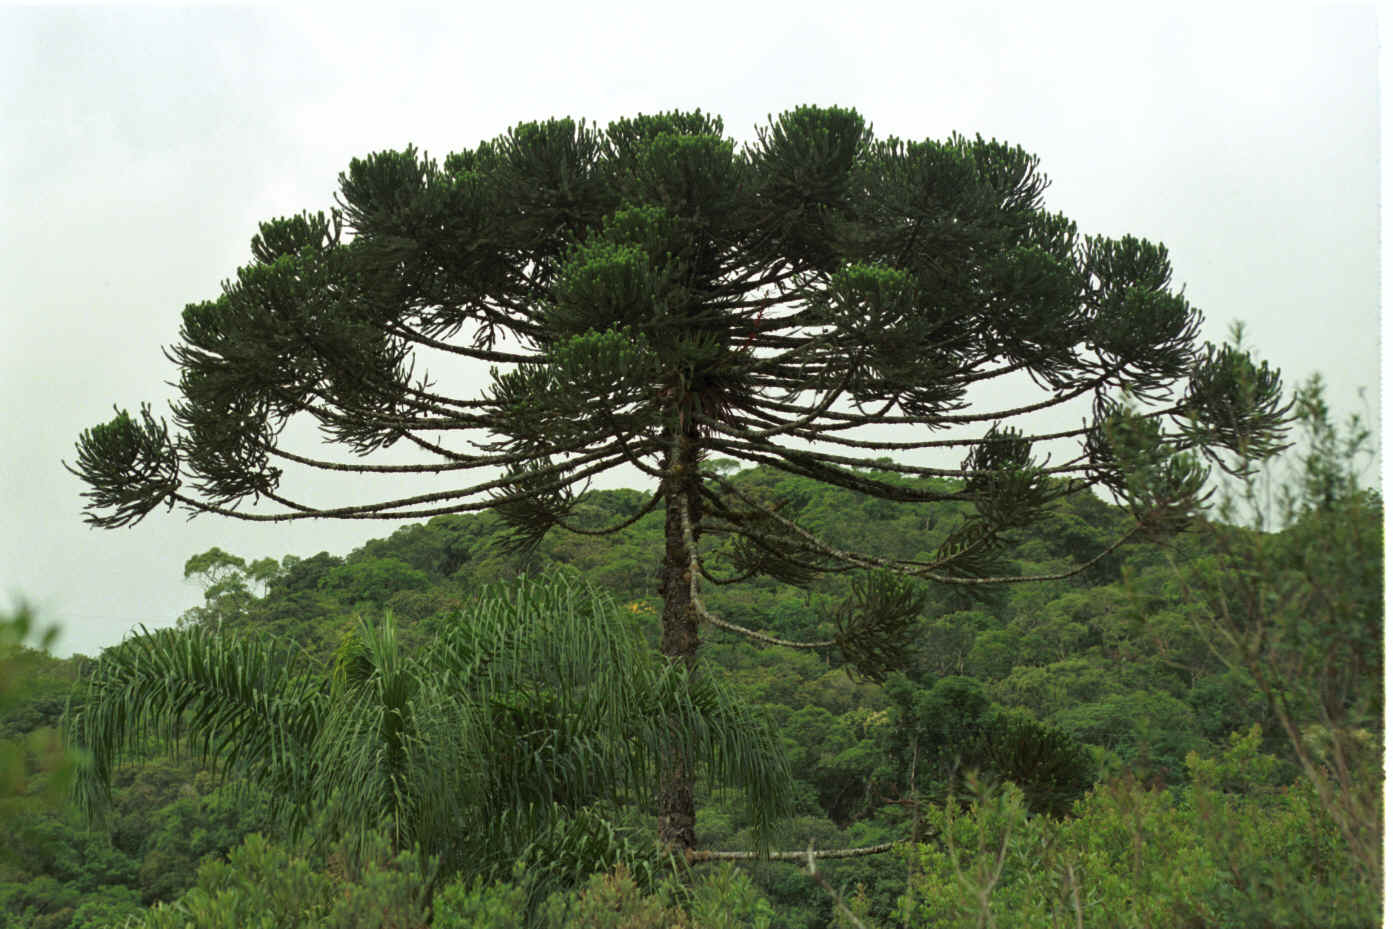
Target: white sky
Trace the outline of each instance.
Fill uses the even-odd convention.
[[[184,304],[217,296],[219,283],[249,259],[247,244],[260,219],[331,207],[336,177],[354,156],[413,143],[438,156],[492,137],[519,121],[569,115],[601,122],[639,112],[696,107],[724,116],[728,133],[743,140],[771,114],[801,103],[855,105],[882,135],[938,139],[954,131],[998,137],[1036,153],[1053,183],[1046,200],[1090,234],[1137,235],[1166,243],[1187,296],[1206,313],[1205,338],[1219,341],[1235,318],[1248,322],[1251,343],[1294,384],[1320,371],[1336,410],[1379,420],[1379,58],[1373,7],[1264,8],[1261,17],[1206,8],[1136,14],[1124,4],[1067,13],[1041,2],[1004,11],[929,12],[933,4],[870,4],[851,17],[814,4],[586,4],[376,14],[281,14],[267,9],[0,9],[0,293],[3,297],[0,385],[6,428],[0,475],[0,598],[27,599],[64,630],[58,650],[94,653],[137,624],[166,625],[201,596],[181,578],[184,559],[214,545],[251,557],[347,551],[394,528],[390,523],[306,523],[264,526],[158,512],[130,531],[91,531],[80,520],[80,483],[60,467],[81,430],[110,418],[112,405],[165,407],[175,373],[160,348],[175,341]]]

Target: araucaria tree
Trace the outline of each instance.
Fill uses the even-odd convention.
[[[550,530],[619,531],[574,523],[567,512],[590,478],[627,465],[653,480],[650,508],[665,508],[666,542],[659,573],[663,654],[693,665],[703,622],[768,643],[838,649],[859,672],[879,678],[900,656],[922,605],[921,582],[974,585],[1028,581],[999,568],[1010,531],[1041,519],[1055,499],[1100,485],[1126,501],[1137,520],[1127,539],[1179,529],[1202,497],[1208,462],[1260,458],[1279,441],[1284,416],[1278,375],[1231,348],[1197,345],[1198,312],[1173,289],[1166,249],[1142,240],[1080,237],[1069,219],[1044,210],[1038,161],[1019,148],[979,138],[916,142],[877,138],[854,110],[806,107],[780,115],[743,147],[724,136],[720,119],[697,112],[619,119],[603,130],[567,119],[526,124],[438,163],[409,148],[351,162],[334,210],[267,221],[252,241],[253,258],[214,300],[186,307],[179,343],[167,351],[181,371],[172,429],[146,407],[82,433],[73,470],[88,483],[88,521],[105,528],[133,524],[161,505],[257,521],[327,518],[400,520],[493,507],[529,542]],[[713,456],[779,469],[895,502],[970,504],[970,514],[927,560],[888,559],[835,547],[709,465]],[[863,571],[829,641],[794,644],[720,620],[702,605],[702,584],[723,582],[710,556],[717,546],[736,577],[764,573],[796,584],[825,571]],[[387,487],[380,502],[335,507],[293,496],[285,469],[358,473]],[[659,786],[660,837],[682,850],[695,845],[690,759],[667,757]],[[281,445],[286,422],[303,414],[355,455],[331,461]],[[491,384],[477,396],[450,396],[431,375],[469,361],[491,365]],[[971,392],[1000,378],[1030,394],[999,408],[969,402]],[[1077,428],[1042,427],[1039,413],[1075,405]],[[403,475],[440,479],[434,492],[393,495]],[[365,460],[386,447],[417,449],[418,464]],[[1034,448],[1047,440],[1076,450],[1054,460]],[[958,467],[924,467],[930,453],[949,454]]]

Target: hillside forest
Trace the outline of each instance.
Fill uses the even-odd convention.
[[[1377,926],[1382,908],[1383,605],[1382,498],[1360,482],[1370,436],[1359,423],[1333,425],[1316,381],[1297,393],[1301,431],[1293,450],[1248,481],[1224,485],[1207,517],[1170,540],[1125,545],[1068,579],[984,588],[923,586],[907,664],[873,681],[826,652],[751,645],[717,629],[703,629],[706,689],[687,687],[698,712],[736,713],[776,762],[779,784],[731,784],[722,765],[739,748],[713,741],[698,798],[699,856],[679,862],[655,845],[644,711],[669,699],[653,666],[654,560],[665,517],[634,490],[590,491],[575,512],[581,526],[637,516],[626,532],[600,537],[553,533],[532,549],[507,545],[507,526],[493,513],[442,516],[406,525],[351,552],[250,559],[216,548],[189,556],[183,572],[205,595],[172,629],[137,630],[101,656],[50,657],[26,613],[7,625],[0,734],[5,739],[0,926],[28,929],[287,926],[879,927],[908,926]],[[279,741],[258,758],[235,758],[235,740],[186,739],[178,714],[210,711],[206,695],[171,693],[172,724],[125,733],[106,798],[84,792],[83,759],[59,733],[92,720],[85,701],[160,637],[179,637],[182,659],[207,671],[206,689],[281,688],[264,713],[297,709],[284,725],[310,725],[308,706],[325,706],[314,762],[336,784],[377,777],[397,798],[388,818],[334,799],[286,814],[288,790],[268,768]],[[786,500],[791,517],[837,544],[906,559],[936,548],[951,527],[941,504],[933,514],[766,468],[730,469],[729,480],[746,491]],[[712,612],[777,639],[826,638],[855,576],[828,572],[800,588],[755,578],[709,591]],[[1081,493],[1017,537],[1011,571],[1035,576],[1091,557],[1127,523],[1125,509]],[[475,740],[434,730],[427,708],[442,682],[465,681]],[[249,682],[216,678],[217,649],[286,673]],[[514,802],[539,779],[559,781],[546,809]],[[575,668],[558,658],[558,640],[583,643]],[[357,699],[378,715],[334,713]],[[811,849],[848,849],[846,857],[807,858]]]

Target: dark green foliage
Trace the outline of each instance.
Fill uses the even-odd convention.
[[[0,883],[0,912],[4,912],[9,920],[5,925],[34,929],[91,929],[121,924],[129,917],[138,917],[141,912],[137,893],[122,885],[108,885],[84,890],[75,883],[64,883],[47,875],[26,881]]]
[[[858,673],[877,682],[883,681],[885,675],[903,663],[926,600],[926,595],[906,579],[887,573],[875,573],[852,581],[850,595],[833,615],[837,642],[846,661]]]
[[[1216,742],[1232,732],[1239,731],[1251,720],[1261,720],[1266,729],[1274,725],[1260,691],[1252,680],[1240,671],[1226,671],[1225,673],[1205,676],[1196,681],[1186,698],[1194,713],[1198,731],[1208,740]]]
[[[381,602],[401,592],[422,589],[430,583],[427,574],[396,559],[386,558],[361,558],[332,569],[320,581],[319,588],[349,604],[364,602]]]
[[[139,884],[144,904],[172,900],[194,883],[199,863],[208,858],[223,858],[250,832],[274,830],[273,806],[261,792],[242,785],[211,786],[207,774],[195,778],[194,785],[180,777],[173,797],[150,798],[142,811],[133,802],[138,796],[137,784],[118,792],[113,819],[113,843],[125,835],[140,855]]]
[[[396,854],[380,836],[369,836],[360,848],[339,847],[325,860],[314,861],[300,850],[268,842],[258,834],[253,834],[231,852],[227,861],[209,860],[200,865],[196,884],[176,901],[151,908],[139,924],[144,929],[183,929],[189,925],[204,929],[228,929],[264,925],[345,929],[381,929],[425,926],[428,912],[427,890],[432,876],[412,854]]]
[[[1042,724],[1028,715],[1003,713],[995,716],[983,742],[980,760],[981,769],[1004,781],[1015,783],[1022,788],[1029,811],[1063,818],[1094,784],[1098,772],[1082,742],[1063,730]]]
[[[429,524],[411,524],[402,527],[386,538],[369,541],[351,555],[349,561],[361,558],[393,558],[423,572],[434,582],[450,578],[483,548],[481,544],[480,521],[466,517],[445,517],[434,518]]]
[[[321,552],[316,555],[304,559],[288,556],[282,573],[270,582],[270,591],[287,593],[306,592],[321,589],[325,579],[334,569],[343,563],[343,559],[325,552]]]
[[[1191,709],[1185,703],[1166,694],[1152,693],[1132,693],[1109,700],[1071,707],[1055,713],[1053,719],[1062,728],[1080,740],[1107,748],[1117,753],[1124,763],[1169,782],[1182,777],[1186,755],[1204,746]]]
[[[889,727],[883,742],[896,763],[896,791],[918,805],[917,792],[939,800],[960,789],[969,773],[1017,784],[1023,791],[1030,811],[1064,817],[1096,780],[1096,768],[1082,743],[1060,728],[1042,724],[1027,713],[1003,711],[993,706],[980,682],[968,677],[943,677],[928,691],[918,689],[901,676],[888,681],[886,691],[891,703]]]
[[[102,885],[136,884],[136,863],[132,858],[113,847],[106,836],[96,832],[71,830],[58,816],[30,814],[11,820],[9,840],[16,858],[14,875],[49,875],[64,883],[75,884],[80,892],[90,892]]]
[[[29,633],[27,629],[16,633],[16,640],[0,641],[0,739],[14,739],[42,730],[56,727],[62,715],[68,694],[86,662],[82,657],[65,660],[56,659],[42,649],[23,644]]]
[[[83,494],[95,509],[110,509],[110,515],[89,520],[95,525],[112,528],[136,523],[161,503],[179,486],[179,463],[166,424],[154,420],[147,405],[142,405],[139,422],[122,409],[110,422],[84,430],[80,438],[76,466],[68,469],[84,477],[91,489]]]

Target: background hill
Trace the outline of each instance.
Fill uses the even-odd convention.
[[[931,832],[929,811],[968,789],[967,770],[1019,785],[1027,811],[1067,817],[1094,786],[1130,779],[1153,790],[1189,790],[1196,758],[1220,758],[1233,750],[1230,735],[1254,730],[1252,750],[1272,757],[1264,782],[1286,785],[1299,775],[1298,763],[1271,705],[1250,675],[1215,657],[1198,602],[1184,591],[1176,564],[1201,564],[1215,556],[1216,535],[1198,530],[1160,546],[1123,546],[1083,574],[1060,581],[999,587],[979,597],[971,587],[930,587],[910,663],[882,685],[858,679],[825,654],[737,643],[707,626],[703,651],[738,690],[775,720],[796,777],[797,812],[776,837],[778,847],[867,845]],[[187,572],[206,586],[205,602],[180,619],[251,637],[289,636],[326,664],[358,615],[395,614],[408,649],[459,618],[459,611],[489,585],[524,573],[577,572],[657,633],[654,575],[664,516],[659,508],[613,536],[591,537],[553,533],[532,551],[509,550],[507,528],[494,514],[442,517],[400,528],[341,557],[328,553],[253,561],[216,549],[189,558]],[[225,857],[251,831],[272,829],[259,802],[184,759],[153,758],[122,771],[108,836],[43,802],[41,764],[31,755],[28,791],[12,801],[0,883],[0,905],[13,926],[83,926],[177,897],[195,883],[200,860]],[[762,468],[736,476],[747,490],[786,498],[791,517],[839,544],[903,558],[934,550],[948,530],[941,506],[937,522],[918,507],[865,500],[852,493]],[[711,588],[709,604],[722,617],[784,638],[825,637],[852,578],[829,573],[801,589],[763,579]],[[1126,513],[1090,495],[1076,495],[1039,528],[1021,533],[1008,573],[1043,574],[1093,556],[1128,523]],[[13,740],[58,724],[71,685],[91,659],[56,660],[34,650],[12,652],[17,686],[0,721],[0,735]],[[894,914],[913,873],[894,855],[825,863],[823,874],[858,898],[865,913]],[[752,875],[785,926],[827,926],[834,915],[830,896],[810,893],[807,877],[786,863],[755,865]],[[700,798],[697,836],[704,848],[746,848],[750,842],[743,805],[721,795]],[[596,525],[640,512],[646,497],[632,490],[588,493],[578,515]]]

